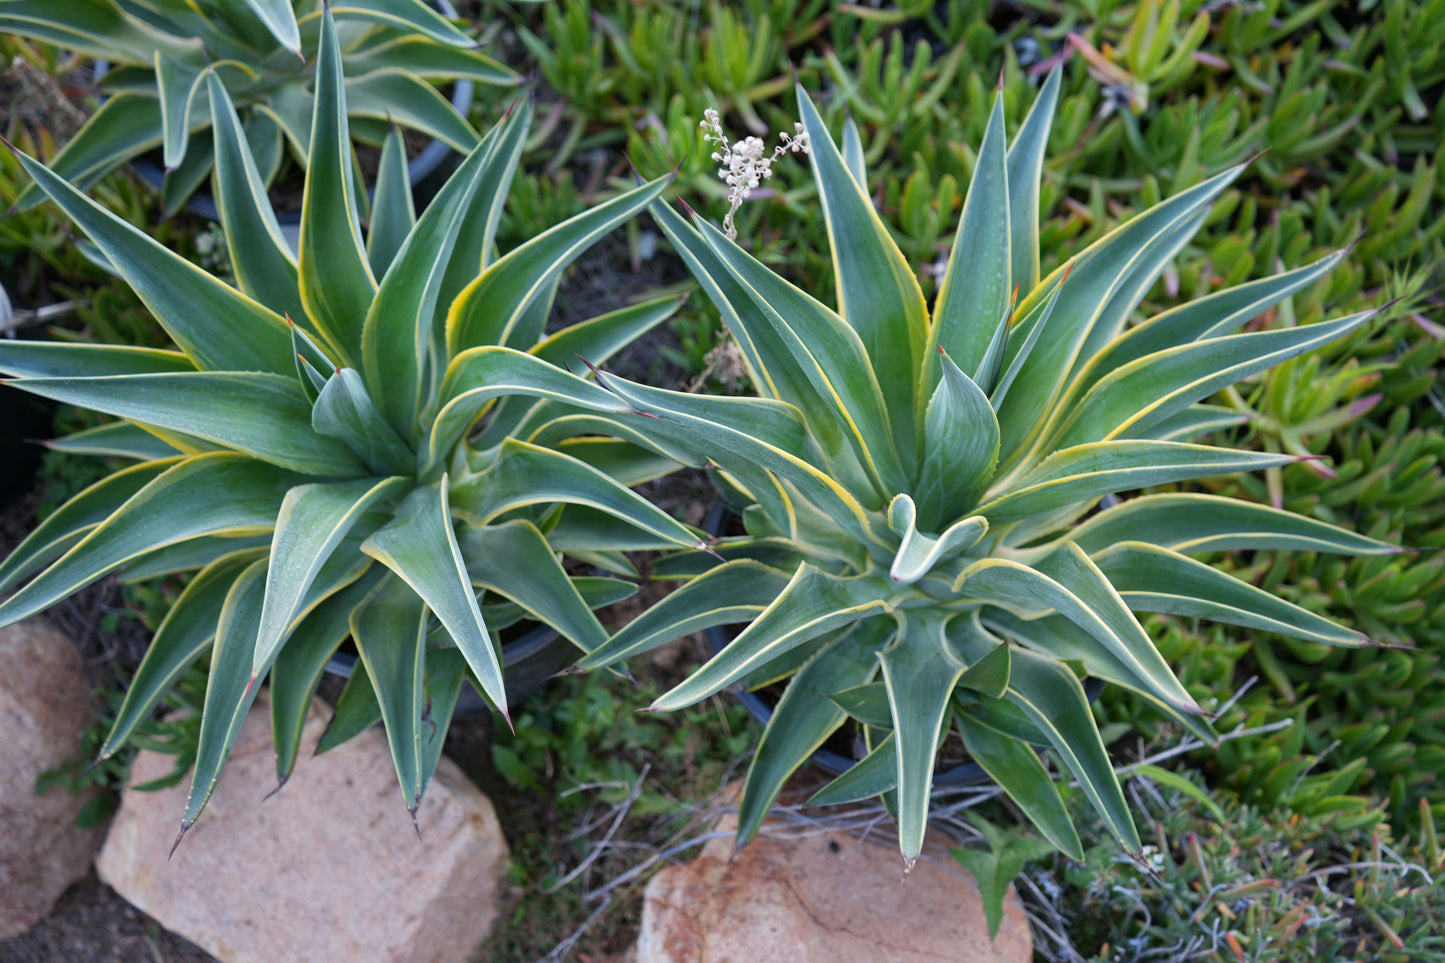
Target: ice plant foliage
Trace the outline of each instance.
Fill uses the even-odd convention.
[[[162,0],[0,0],[0,31],[56,44],[105,61],[110,68],[99,82],[108,99],[53,161],[53,170],[84,190],[126,161],[160,147],[166,172],[164,200],[167,211],[177,210],[210,175],[217,145],[208,95],[208,67],[221,79],[238,111],[262,181],[270,184],[288,153],[303,163],[307,155],[323,0],[193,0],[184,4]],[[391,122],[416,130],[466,153],[477,145],[478,133],[431,84],[462,81],[507,86],[520,82],[515,74],[476,50],[477,43],[422,0],[365,0],[335,3],[334,14],[341,26],[351,136],[379,146]],[[45,195],[33,188],[19,198],[22,207],[41,202]]]
[[[1060,81],[1053,73],[1009,145],[1001,97],[993,106],[938,296],[931,307],[869,199],[859,131],[846,123],[840,149],[802,89],[797,97],[836,271],[839,304],[830,308],[780,278],[701,218],[690,224],[661,201],[651,211],[730,326],[761,399],[707,399],[606,379],[618,398],[650,414],[649,433],[708,455],[748,532],[715,545],[724,562],[695,551],[665,560],[657,570],[687,582],[578,663],[601,668],[710,625],[747,624],[727,648],[655,703],[656,710],[682,708],[730,686],[787,683],[748,772],[738,833],[743,841],[755,833],[786,778],[849,718],[860,729],[867,756],[817,794],[819,803],[881,796],[898,816],[900,852],[910,865],[921,850],[939,744],[951,731],[1048,838],[1077,859],[1082,847],[1052,777],[1033,747],[1048,747],[1124,845],[1138,853],[1140,842],[1080,681],[1090,675],[1139,692],[1193,734],[1213,740],[1209,722],[1144,631],[1135,612],[1168,612],[1353,647],[1368,639],[1189,557],[1198,552],[1269,549],[1375,554],[1397,551],[1388,544],[1266,506],[1203,494],[1132,494],[1141,488],[1290,464],[1297,456],[1225,449],[1195,440],[1239,416],[1205,403],[1214,392],[1362,326],[1368,312],[1306,326],[1241,332],[1261,312],[1325,276],[1344,254],[1139,318],[1140,300],[1205,220],[1211,204],[1241,170],[1230,168],[1140,213],[1047,275],[1039,271],[1039,183]]]
[[[711,159],[719,163],[718,175],[728,187],[729,208],[723,222],[725,233],[730,240],[737,236],[733,218],[740,206],[763,181],[772,177],[772,163],[788,152],[805,154],[809,152],[808,137],[801,124],[795,124],[794,133],[780,132],[781,143],[768,155],[764,142],[756,136],[749,136],[733,143],[723,129],[719,113],[714,107],[704,111],[704,120],[698,125],[704,130],[704,142],[717,144],[718,149],[711,154]]]
[[[116,416],[120,421],[58,441],[57,448],[124,458],[130,463],[61,506],[0,566],[0,591],[21,586],[0,605],[0,625],[26,618],[112,571],[133,579],[181,570],[195,573],[153,639],[102,752],[114,753],[184,669],[209,652],[209,680],[185,829],[200,814],[262,679],[269,677],[279,781],[292,771],[309,702],[328,658],[348,636],[361,657],[343,699],[348,732],[384,721],[406,805],[414,812],[435,766],[459,688],[468,677],[504,715],[507,702],[496,632],[526,615],[549,625],[587,651],[607,638],[592,609],[634,591],[628,580],[569,574],[563,553],[621,574],[633,574],[622,550],[701,545],[694,533],[629,490],[677,463],[617,420],[632,408],[595,384],[558,366],[578,355],[603,360],[676,310],[675,298],[646,302],[544,335],[544,326],[561,273],[589,244],[660,196],[667,180],[645,184],[566,221],[499,258],[493,235],[531,121],[530,103],[520,103],[479,143],[420,217],[414,215],[398,131],[386,138],[368,234],[362,238],[336,26],[323,17],[298,258],[283,240],[240,119],[215,70],[202,77],[215,134],[215,186],[239,291],[179,258],[26,156],[19,159],[43,189],[96,243],[170,333],[178,350],[0,341],[0,369],[21,389]]]

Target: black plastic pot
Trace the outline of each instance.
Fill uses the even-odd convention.
[[[989,784],[993,780],[979,764],[968,762],[934,774],[934,787],[962,788]],[[860,760],[821,747],[810,757],[813,764],[835,776],[847,771]],[[734,696],[747,708],[750,715],[765,727],[773,715],[773,704],[755,692],[741,691]],[[720,535],[729,514],[720,501],[715,500],[704,523],[705,531],[714,536]],[[731,641],[722,627],[713,627],[705,631],[707,645],[712,655],[718,655]],[[1090,678],[1084,682],[1086,694],[1091,701],[1098,698],[1104,688],[1101,680]]]
[[[502,654],[508,706],[515,706],[542,689],[553,676],[576,661],[579,653],[576,647],[549,626],[539,624],[512,641],[502,643]],[[487,701],[469,682],[463,686],[453,713],[455,718],[467,718],[488,714],[491,710]],[[326,673],[349,679],[358,657],[351,653],[337,652],[326,665]]]

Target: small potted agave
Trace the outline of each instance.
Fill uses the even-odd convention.
[[[1051,842],[1076,859],[1083,849],[1052,775],[1033,747],[1046,747],[1126,848],[1141,845],[1080,679],[1091,677],[1138,692],[1193,735],[1214,740],[1208,718],[1163,659],[1135,613],[1168,612],[1345,646],[1369,645],[1369,639],[1190,557],[1201,552],[1272,549],[1374,554],[1397,552],[1391,545],[1270,507],[1202,493],[1134,494],[1138,489],[1289,464],[1296,456],[1226,449],[1196,439],[1238,417],[1206,401],[1231,384],[1359,328],[1369,312],[1300,327],[1240,332],[1267,308],[1326,275],[1344,253],[1139,319],[1143,295],[1205,220],[1211,203],[1241,172],[1233,167],[1141,213],[1041,277],[1038,188],[1061,75],[1055,70],[1009,144],[1001,98],[995,100],[939,293],[931,307],[870,200],[859,133],[848,122],[839,148],[801,86],[797,98],[837,277],[838,305],[830,308],[781,278],[701,218],[689,221],[659,201],[651,212],[727,322],[760,398],[709,398],[666,392],[609,377],[602,382],[624,402],[652,415],[646,430],[657,439],[694,446],[711,459],[728,499],[740,507],[746,534],[667,560],[658,569],[686,583],[579,661],[578,669],[610,666],[684,634],[736,622],[747,626],[726,648],[655,702],[654,710],[679,709],[729,687],[786,684],[747,773],[738,830],[740,843],[755,834],[786,779],[848,719],[861,730],[867,755],[815,795],[820,804],[881,796],[897,817],[901,855],[911,867],[923,844],[939,745],[951,733]]]
[[[142,164],[155,174],[168,215],[190,201],[203,216],[217,218],[214,199],[193,196],[210,177],[218,147],[214,140],[208,77],[219,76],[237,110],[263,183],[270,185],[289,155],[303,165],[307,158],[323,0],[167,3],[144,0],[133,5],[107,0],[0,0],[0,30],[82,52],[106,66],[98,84],[107,99],[51,164],[55,172],[84,190],[124,163],[161,148],[161,166]],[[478,45],[437,11],[454,12],[445,0],[434,8],[419,0],[358,0],[329,7],[339,23],[351,136],[379,147],[393,122],[433,139],[412,173],[413,182],[425,176],[450,149],[469,153],[479,138],[464,116],[474,83],[514,86],[520,78],[474,48]],[[22,208],[43,201],[44,194],[32,187],[16,201]],[[432,84],[456,84],[451,103]]]
[[[458,690],[468,678],[505,718],[507,697],[497,630],[525,613],[587,651],[608,637],[592,609],[633,591],[631,582],[590,574],[597,567],[632,575],[622,550],[702,545],[695,533],[629,489],[676,466],[666,449],[637,436],[621,418],[633,409],[593,382],[557,365],[578,355],[603,360],[675,311],[675,298],[644,302],[546,335],[544,324],[562,271],[589,244],[660,196],[666,178],[625,192],[498,257],[492,236],[529,126],[530,104],[521,103],[475,147],[420,219],[413,214],[396,131],[388,135],[368,235],[358,222],[346,98],[335,26],[323,20],[298,257],[281,238],[241,121],[216,71],[204,76],[216,141],[214,186],[239,290],[168,251],[29,157],[20,160],[39,185],[95,242],[170,334],[178,349],[0,341],[0,369],[21,389],[121,419],[57,442],[58,448],[122,458],[128,463],[63,505],[0,565],[0,591],[21,586],[0,605],[0,625],[27,618],[109,572],[193,574],[154,637],[102,751],[113,754],[182,671],[209,653],[209,679],[184,830],[200,815],[262,680],[268,680],[280,781],[296,763],[301,728],[323,667],[347,637],[359,654],[350,731],[384,721],[405,803],[414,813],[437,760]]]

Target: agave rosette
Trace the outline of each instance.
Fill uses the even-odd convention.
[[[263,184],[270,184],[288,154],[304,164],[308,151],[323,0],[272,0],[169,2],[165,0],[0,0],[0,31],[48,42],[103,60],[110,66],[98,85],[108,98],[52,162],[52,169],[84,190],[128,160],[160,147],[166,173],[163,198],[167,212],[177,210],[210,176],[217,148],[213,135],[208,66],[221,78],[237,108]],[[391,123],[405,126],[467,154],[477,145],[479,135],[433,84],[454,82],[515,85],[519,77],[475,49],[478,43],[422,0],[344,0],[328,7],[338,22],[352,137],[380,146]],[[45,196],[32,186],[17,201],[23,206],[41,202]]]
[[[1086,674],[1139,692],[1193,733],[1212,739],[1210,725],[1139,624],[1135,611],[1194,616],[1341,645],[1365,645],[1367,638],[1217,571],[1190,554],[1265,548],[1388,554],[1392,546],[1270,507],[1203,494],[1116,495],[1142,488],[1287,464],[1295,456],[1224,449],[1189,440],[1238,417],[1203,402],[1227,385],[1344,335],[1369,319],[1366,313],[1302,327],[1238,332],[1268,307],[1324,276],[1341,256],[1214,294],[1129,325],[1146,291],[1207,217],[1210,204],[1241,170],[1228,169],[1134,217],[1046,276],[1039,276],[1039,181],[1060,78],[1055,72],[1009,146],[1001,103],[994,105],[937,300],[930,312],[914,276],[869,200],[859,133],[846,124],[840,150],[801,87],[798,100],[835,265],[839,304],[836,312],[777,276],[700,218],[691,225],[661,202],[652,213],[724,316],[762,399],[702,399],[606,379],[616,395],[650,415],[653,435],[694,445],[713,460],[749,534],[717,543],[723,563],[695,551],[665,560],[658,571],[690,580],[579,663],[583,668],[610,665],[687,632],[727,623],[749,623],[728,647],[655,703],[656,709],[679,709],[732,685],[787,684],[752,761],[741,806],[740,839],[754,834],[785,779],[849,717],[862,726],[870,753],[816,796],[821,803],[882,795],[897,814],[902,855],[911,862],[921,850],[937,751],[949,729],[1050,840],[1076,858],[1083,853],[1058,791],[1031,746],[1049,747],[1122,842],[1137,850],[1138,837],[1079,679]]]
[[[269,674],[279,780],[292,771],[307,707],[326,661],[349,634],[359,653],[358,671],[344,694],[348,732],[384,720],[406,803],[413,811],[432,772],[458,691],[467,676],[505,714],[506,696],[495,633],[526,613],[586,650],[608,637],[592,609],[634,590],[626,579],[568,573],[561,554],[632,575],[622,550],[701,545],[697,535],[629,489],[677,464],[654,445],[629,440],[625,402],[556,364],[578,354],[602,360],[674,312],[677,299],[650,300],[545,335],[544,326],[561,273],[591,243],[659,197],[666,178],[622,194],[497,257],[492,237],[527,132],[531,105],[520,104],[480,142],[419,219],[413,213],[397,132],[388,137],[366,244],[357,219],[338,44],[329,18],[325,19],[299,249],[295,260],[280,233],[224,84],[207,77],[217,136],[216,192],[240,290],[182,260],[26,156],[21,163],[92,239],[167,329],[179,350],[12,341],[0,343],[0,367],[19,388],[123,419],[53,443],[64,450],[117,456],[133,462],[63,504],[0,567],[0,592],[32,577],[0,605],[0,624],[15,623],[118,568],[131,578],[196,569],[153,640],[102,752],[114,753],[180,672],[210,650],[210,674],[186,827],[200,814],[261,680]]]

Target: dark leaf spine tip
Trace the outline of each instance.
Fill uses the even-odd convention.
[[[179,831],[167,855],[167,861],[169,862],[192,824],[183,820]]]
[[[289,779],[289,774],[278,777],[277,785],[268,792],[263,797],[261,801],[265,802],[274,796],[282,789]]]
[[[996,91],[1000,92],[1003,90],[1005,83],[1005,69],[1001,66],[999,73]]]
[[[417,811],[419,807],[419,796],[407,807],[414,831],[419,842],[423,841],[417,818]]]
[[[699,216],[682,197],[678,196],[678,202],[686,212],[689,217],[695,219]]]
[[[903,873],[905,878],[911,874],[917,862],[917,857],[908,857],[903,857],[904,867]]]

